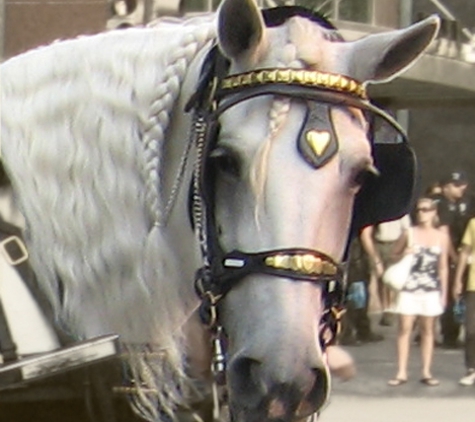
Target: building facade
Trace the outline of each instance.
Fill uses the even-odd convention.
[[[468,172],[475,185],[475,147],[471,138],[475,128],[475,42],[470,28],[475,28],[475,1],[457,0],[256,0],[260,6],[267,7],[286,4],[304,5],[322,12],[331,19],[347,39],[355,39],[372,33],[405,26],[433,13],[437,13],[444,18],[440,35],[429,53],[399,79],[389,84],[371,87],[370,93],[378,102],[398,115],[402,123],[406,126],[420,161],[422,187],[441,177],[442,168],[462,168]],[[124,28],[149,22],[158,16],[200,12],[215,10],[221,0],[0,0],[0,52],[5,59],[40,45],[82,34],[90,34],[109,29]]]

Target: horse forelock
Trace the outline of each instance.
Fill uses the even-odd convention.
[[[335,42],[339,42],[343,40],[338,31],[326,28],[308,19],[301,17],[292,17],[281,26],[270,30],[276,32],[280,35],[273,34],[269,36],[271,43],[270,52],[258,67],[281,67],[323,69],[332,66],[333,58],[327,51],[329,44]],[[273,142],[286,120],[290,108],[291,100],[281,97],[274,97],[268,116],[269,121],[268,128],[268,135],[262,143],[256,154],[250,169],[250,175],[251,187],[256,198],[255,218],[257,222],[260,208],[263,203],[269,155]]]

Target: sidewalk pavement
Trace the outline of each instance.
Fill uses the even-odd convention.
[[[475,387],[458,386],[458,379],[464,375],[463,350],[447,350],[435,347],[433,363],[433,376],[440,380],[440,385],[436,387],[429,387],[420,383],[420,351],[417,345],[412,345],[409,366],[409,379],[406,384],[396,387],[387,386],[387,381],[395,376],[396,368],[396,339],[397,329],[395,325],[391,327],[381,327],[377,325],[377,316],[373,315],[373,331],[383,334],[386,338],[382,342],[365,344],[346,348],[355,360],[357,371],[355,378],[347,382],[333,381],[331,402],[321,415],[320,422],[441,422],[475,422]]]
[[[335,394],[327,409],[323,410],[318,422],[473,422],[475,418],[475,392],[473,398],[464,397],[460,398],[416,398],[400,397],[392,398],[382,397],[378,398],[372,397],[365,398]]]

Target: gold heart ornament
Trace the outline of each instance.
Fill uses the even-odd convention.
[[[310,130],[306,134],[306,140],[309,145],[314,152],[319,158],[323,153],[330,143],[331,139],[331,134],[327,131]]]

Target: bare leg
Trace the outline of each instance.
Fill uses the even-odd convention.
[[[432,378],[431,367],[433,354],[434,340],[434,333],[435,317],[420,317],[420,327],[421,339],[420,346],[421,350],[422,366],[422,378]]]
[[[410,343],[410,339],[414,323],[416,317],[412,315],[404,315],[400,314],[399,317],[399,326],[397,342],[398,360],[398,371],[396,377],[397,379],[406,380],[407,378],[407,370],[409,355]]]
[[[368,307],[370,312],[376,312],[383,311],[379,296],[379,281],[373,271],[371,271],[370,282],[368,287],[369,303]]]

